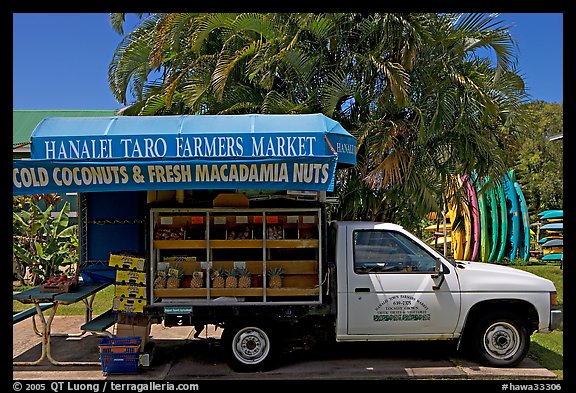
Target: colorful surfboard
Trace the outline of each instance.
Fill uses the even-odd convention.
[[[539,213],[538,214],[539,217],[542,218],[546,218],[546,216],[549,216],[549,218],[556,218],[563,217],[563,210],[561,209],[553,209],[549,210],[546,210]]]
[[[481,189],[485,181],[481,181],[473,174],[475,182],[475,187],[477,191],[478,206],[480,221],[480,238],[479,261],[488,262],[488,260],[490,249],[489,224],[488,217],[489,219],[489,213],[487,208],[486,191]]]
[[[518,182],[514,182],[514,187],[516,191],[520,208],[521,216],[521,226],[519,246],[519,257],[525,261],[528,261],[529,257],[530,245],[530,236],[529,217],[527,204],[520,186]]]
[[[500,222],[500,231],[498,253],[496,259],[497,262],[501,262],[504,256],[508,234],[508,214],[505,194],[504,189],[502,182],[499,182],[497,188],[497,199],[499,204]]]
[[[500,225],[499,204],[496,198],[495,188],[491,187],[488,192],[488,196],[490,216],[490,250],[488,258],[488,262],[495,262],[498,251],[499,251],[498,244],[500,229]]]
[[[553,231],[562,231],[563,229],[563,222],[559,223],[552,223],[546,224],[540,227],[540,230]]]
[[[463,228],[456,228],[455,222],[457,219],[457,205],[454,203],[450,203],[448,207],[450,214],[452,226],[451,236],[452,240],[451,244],[452,248],[453,258],[457,260],[462,260],[464,255],[465,231]]]
[[[506,255],[510,261],[514,260],[517,254],[520,237],[520,218],[521,213],[517,194],[509,174],[505,174],[503,177],[503,183],[508,211],[508,236],[506,250]]]
[[[542,261],[561,261],[563,258],[563,253],[555,253],[553,254],[544,255],[542,258]]]
[[[466,176],[464,179],[467,189],[468,198],[470,202],[470,212],[472,227],[472,237],[471,252],[470,261],[477,261],[479,253],[480,245],[480,220],[478,202],[477,196],[474,188],[469,177]]]
[[[563,246],[563,239],[559,238],[560,239],[550,239],[545,241],[541,246],[542,248],[553,247],[558,247]]]

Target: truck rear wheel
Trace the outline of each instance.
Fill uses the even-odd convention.
[[[472,342],[472,348],[480,363],[488,366],[497,367],[514,367],[524,359],[529,349],[530,335],[527,329],[516,315],[501,313],[490,313],[480,318],[475,327],[474,332],[471,338]]]
[[[270,368],[272,364],[276,350],[272,331],[270,327],[261,327],[254,325],[244,325],[240,326],[227,326],[224,330],[222,336],[222,341],[228,365],[234,370],[240,372],[261,371]]]

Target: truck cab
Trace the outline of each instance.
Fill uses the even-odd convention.
[[[343,222],[331,223],[329,238],[334,248],[334,259],[336,268],[337,294],[336,341],[444,340],[453,339],[471,350],[482,363],[493,366],[515,366],[527,355],[531,334],[536,331],[547,332],[559,327],[562,313],[554,308],[556,289],[551,281],[517,269],[491,264],[449,260],[400,226],[395,224],[366,222]]]

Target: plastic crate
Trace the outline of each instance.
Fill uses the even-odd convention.
[[[141,337],[108,337],[101,340],[99,346],[100,353],[138,353],[140,348],[141,342]]]
[[[134,373],[138,371],[139,359],[140,355],[138,352],[118,353],[100,353],[100,360],[103,373]]]

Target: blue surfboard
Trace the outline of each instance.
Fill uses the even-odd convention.
[[[530,253],[530,236],[529,217],[527,203],[524,196],[520,186],[518,182],[514,182],[514,187],[518,196],[518,200],[520,207],[522,221],[521,219],[521,226],[519,246],[519,255],[524,261],[528,261]]]
[[[538,214],[539,218],[540,217],[551,214],[560,214],[560,216],[563,216],[563,210],[561,209],[553,209],[549,210],[546,210],[539,213]]]
[[[514,260],[517,254],[519,245],[520,237],[521,213],[517,194],[509,174],[504,174],[503,181],[504,189],[508,211],[508,232],[509,230],[507,249],[507,255],[510,261]]]
[[[563,239],[549,239],[551,240],[546,240],[541,246],[542,248],[555,247],[559,247],[563,246]]]
[[[560,223],[552,223],[546,224],[540,227],[540,230],[548,230],[559,231],[563,230],[563,224],[562,222]]]
[[[555,253],[553,254],[549,254],[542,257],[542,261],[561,261],[563,258],[563,253]]]
[[[539,214],[540,219],[544,220],[553,219],[563,218],[563,210],[553,210],[551,211],[543,212]]]

